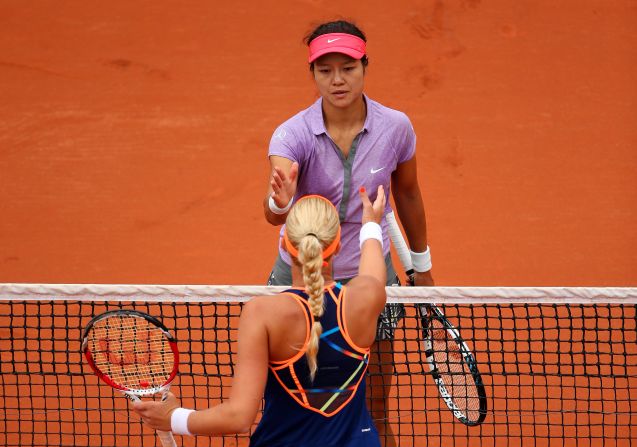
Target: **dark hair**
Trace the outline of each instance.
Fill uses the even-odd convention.
[[[344,33],[353,35],[360,38],[364,41],[367,42],[366,36],[354,23],[343,20],[338,20],[334,21],[328,22],[319,25],[309,34],[304,39],[305,44],[309,46],[312,41],[319,36],[331,33]],[[369,62],[367,55],[364,55],[361,60],[363,67],[367,66]],[[314,61],[310,65],[310,70],[312,71],[314,67]]]

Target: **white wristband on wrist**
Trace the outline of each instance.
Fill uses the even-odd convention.
[[[383,245],[383,238],[381,226],[377,223],[373,222],[368,222],[362,226],[360,232],[360,243],[361,249],[364,242],[369,239],[375,239],[379,241],[382,249]]]
[[[431,255],[430,250],[428,245],[426,251],[421,253],[414,252],[410,250],[411,257],[413,268],[416,272],[426,272],[431,270],[432,266]]]
[[[279,208],[274,201],[273,197],[271,195],[268,202],[269,208],[274,214],[281,215],[287,213],[290,209],[293,203],[293,198],[291,199],[290,200],[288,204],[283,208]]]
[[[183,435],[193,435],[188,429],[188,416],[196,410],[182,408],[178,408],[173,411],[171,418],[171,430],[174,434]]]

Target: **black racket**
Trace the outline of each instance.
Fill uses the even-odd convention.
[[[449,321],[439,307],[434,304],[420,304],[416,306],[422,324],[424,352],[433,378],[438,388],[441,398],[459,421],[469,426],[479,425],[485,418],[487,413],[487,401],[485,389],[475,358],[456,328]],[[413,269],[409,250],[392,210],[387,217],[389,235],[406,272],[408,285],[413,286],[415,273]]]
[[[83,331],[82,349],[89,364],[99,378],[112,387],[121,392],[132,401],[139,401],[141,396],[147,396],[161,393],[165,396],[178,371],[179,357],[176,341],[165,326],[157,319],[142,312],[131,310],[116,310],[103,313],[93,318]],[[171,431],[158,431],[157,434],[161,441],[163,447],[177,447]]]

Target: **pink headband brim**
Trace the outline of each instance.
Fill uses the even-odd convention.
[[[320,35],[310,42],[309,49],[309,63],[313,62],[318,58],[329,53],[341,53],[349,56],[355,59],[361,59],[366,53],[366,46],[365,41],[358,37],[347,33],[330,33],[328,34]]]

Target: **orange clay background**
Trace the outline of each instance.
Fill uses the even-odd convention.
[[[435,276],[438,285],[534,285],[621,286],[637,284],[637,2],[621,0],[491,0],[330,2],[319,0],[263,2],[171,1],[112,1],[106,2],[5,0],[0,9],[0,282],[264,284],[275,256],[277,229],[264,222],[261,202],[266,190],[269,168],[266,156],[270,135],[278,124],[310,104],[316,97],[301,38],[319,22],[337,17],[354,18],[368,35],[370,62],[365,92],[383,104],[407,112],[417,132],[419,179],[425,200]]]

